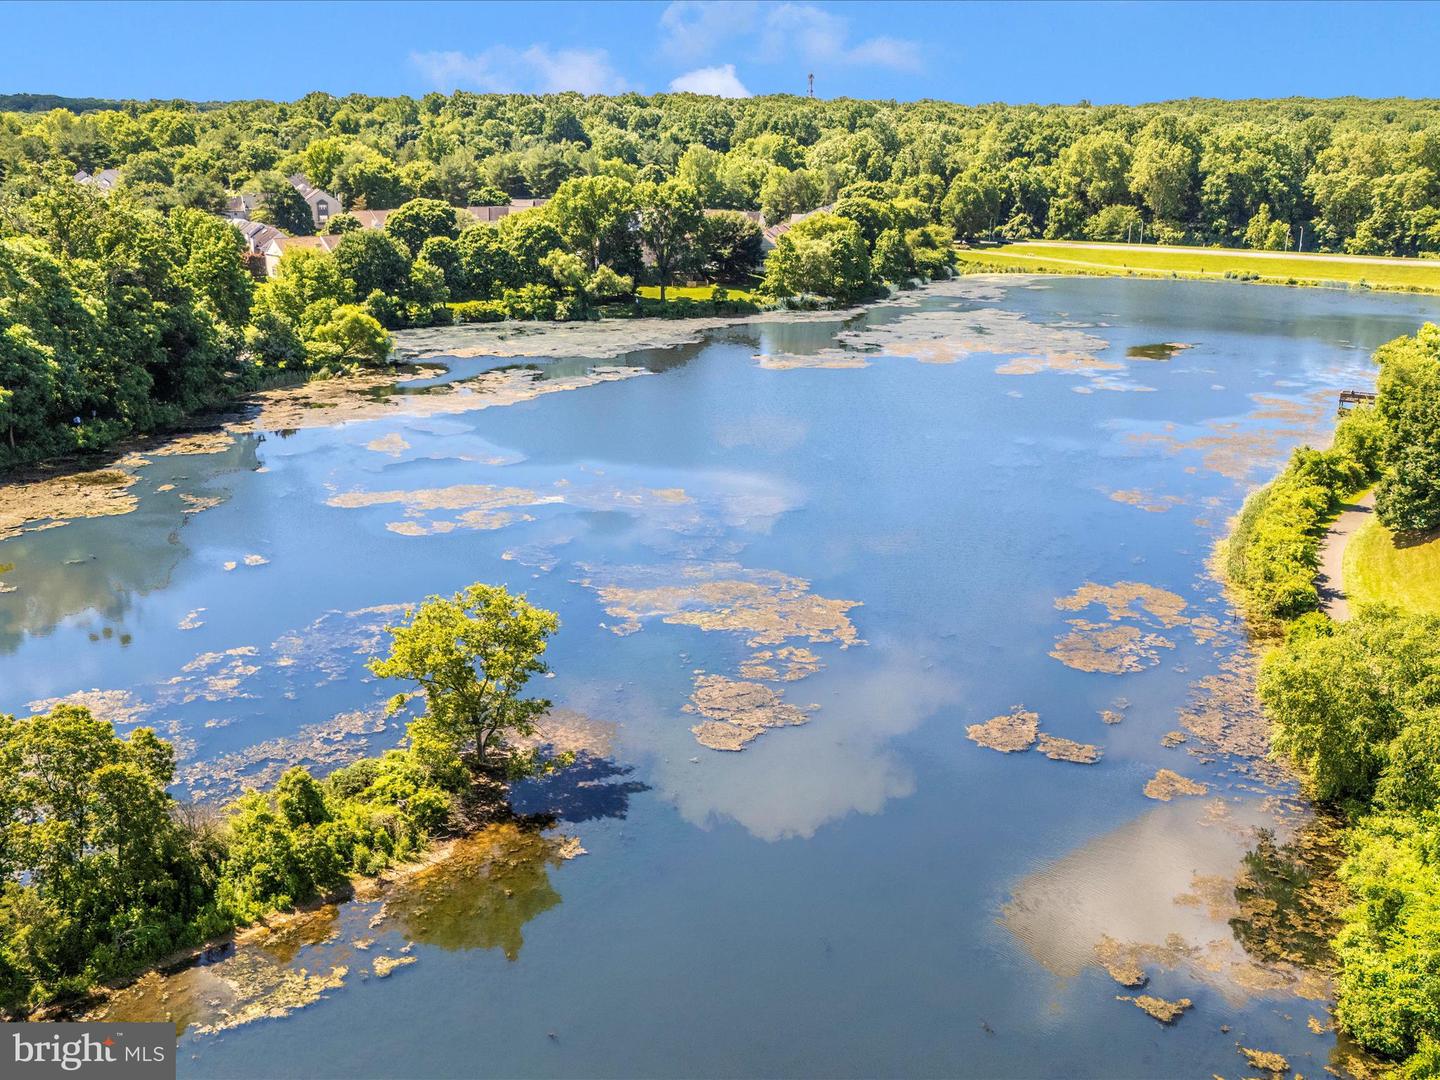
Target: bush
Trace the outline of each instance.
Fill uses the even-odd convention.
[[[473,300],[449,304],[449,308],[453,313],[455,321],[461,323],[486,323],[503,321],[506,317],[506,311],[502,302],[490,300]]]
[[[1270,484],[1248,497],[1221,548],[1223,570],[1228,580],[1239,588],[1250,612],[1264,620],[1293,619],[1320,606],[1315,582],[1320,546],[1328,521],[1341,499],[1370,483],[1377,475],[1383,431],[1373,409],[1361,406],[1346,416],[1337,427],[1331,450],[1296,449],[1287,468]]]

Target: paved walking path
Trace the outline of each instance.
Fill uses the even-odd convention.
[[[1323,539],[1320,554],[1320,564],[1316,582],[1320,597],[1322,610],[1337,620],[1349,619],[1349,603],[1343,587],[1343,557],[1348,540],[1373,516],[1374,496],[1372,490],[1355,502],[1344,505],[1340,514]]]

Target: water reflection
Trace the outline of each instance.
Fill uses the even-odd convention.
[[[676,751],[657,764],[657,786],[667,793],[688,820],[703,826],[730,819],[763,840],[813,836],[820,827],[855,812],[877,815],[890,800],[910,796],[915,790],[915,776],[904,758],[886,745],[960,699],[959,681],[904,649],[885,649],[879,664],[856,664],[816,677],[795,694],[813,696],[821,705],[807,729],[819,733],[811,738],[799,737],[803,732],[783,731],[764,741],[761,751],[733,754],[706,753],[698,762],[692,760],[693,750]],[[672,727],[688,739],[688,725],[669,720]]]
[[[3,577],[7,588],[0,596],[0,653],[14,652],[29,635],[46,635],[67,618],[87,612],[114,631],[123,625],[137,598],[166,587],[176,569],[191,552],[183,540],[184,528],[194,520],[197,505],[226,497],[215,481],[226,475],[258,468],[258,437],[241,437],[223,451],[202,456],[161,457],[144,467],[143,480],[131,490],[140,497],[137,510],[117,518],[76,519],[61,527],[24,534],[0,545],[1,561],[10,565]]]
[[[560,838],[513,823],[503,823],[439,848],[428,865],[400,869],[390,884],[363,883],[360,897],[277,918],[272,925],[253,928],[175,970],[149,973],[90,1011],[85,1019],[125,1022],[171,1019],[179,1035],[190,1029],[205,1035],[285,1015],[320,1002],[360,978],[387,977],[395,970],[419,962],[425,945],[447,950],[498,950],[511,962],[521,955],[524,925],[562,901],[549,876],[576,850]]]

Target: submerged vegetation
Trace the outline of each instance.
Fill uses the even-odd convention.
[[[1427,323],[1416,335],[1392,341],[1375,352],[1380,368],[1378,401],[1343,418],[1330,451],[1297,450],[1285,472],[1248,500],[1222,553],[1222,565],[1250,608],[1280,639],[1261,664],[1258,693],[1273,724],[1273,747],[1297,765],[1313,798],[1345,821],[1347,855],[1338,872],[1352,894],[1333,942],[1338,964],[1336,1020],[1364,1049],[1401,1061],[1406,1075],[1432,1076],[1440,1063],[1440,779],[1440,618],[1416,609],[1362,603],[1355,617],[1339,622],[1320,612],[1315,582],[1319,537],[1341,498],[1376,481],[1378,522],[1401,535],[1435,527],[1440,507],[1440,328]]]
[[[121,739],[110,722],[70,704],[24,719],[0,716],[0,1012],[17,1015],[53,1000],[77,996],[238,926],[342,890],[353,876],[373,875],[420,852],[437,836],[462,834],[504,812],[505,780],[568,765],[570,754],[544,760],[531,743],[523,749],[516,742],[534,733],[533,721],[550,703],[520,696],[530,677],[544,672],[545,641],[557,629],[556,617],[497,587],[476,584],[451,599],[431,597],[391,632],[391,654],[371,663],[377,675],[410,679],[419,685],[426,709],[411,722],[405,747],[349,764],[320,779],[301,767],[290,768],[268,791],[248,791],[214,816],[178,802],[166,791],[174,779],[174,751],[150,729],[141,727]]]

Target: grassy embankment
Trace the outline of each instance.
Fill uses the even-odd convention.
[[[712,300],[717,287],[713,285],[701,286],[669,286],[666,290],[666,301],[670,302],[678,300],[707,301]],[[729,300],[751,303],[761,303],[761,299],[755,292],[741,288],[722,286],[724,294]],[[656,285],[638,286],[636,291],[643,300],[660,300],[660,288]]]
[[[1385,290],[1440,292],[1440,260],[1416,259],[1408,260],[1257,252],[1232,249],[1168,248],[1154,245],[1086,244],[1046,241],[1028,241],[991,248],[962,249],[956,253],[962,265],[1016,271],[1222,279],[1227,277],[1273,284],[1345,287],[1362,285]]]
[[[1393,533],[1377,520],[1372,519],[1353,536],[1346,547],[1343,570],[1345,591],[1352,601],[1359,603],[1387,603],[1413,613],[1440,615],[1440,535],[1424,541],[1397,545]]]

